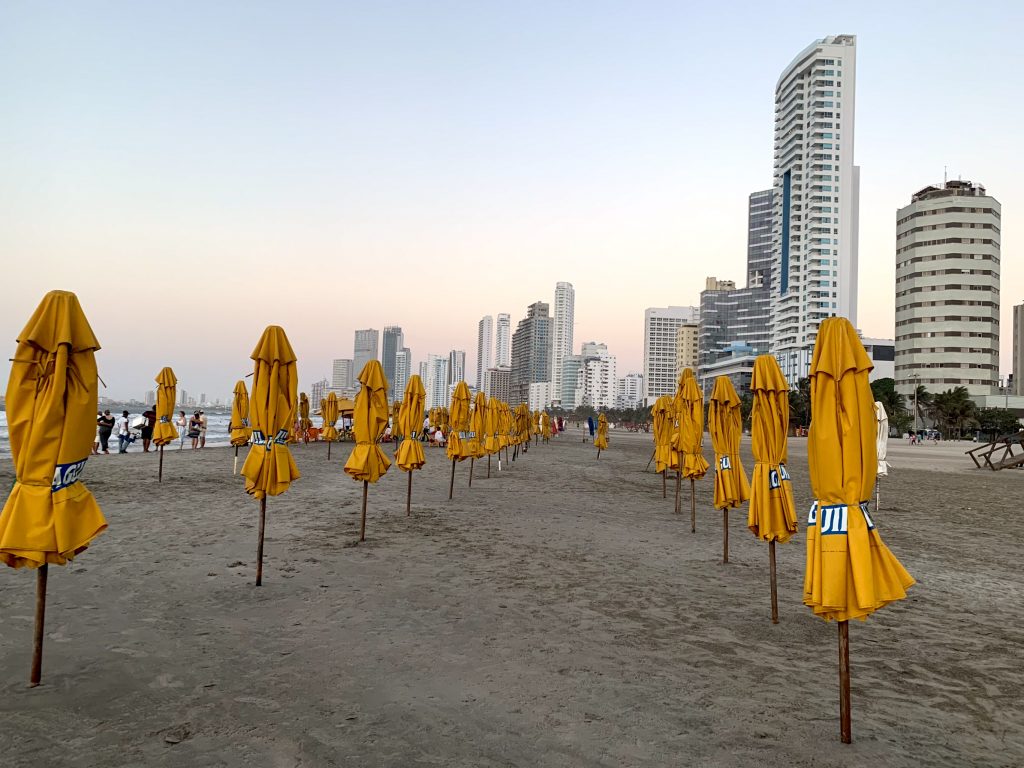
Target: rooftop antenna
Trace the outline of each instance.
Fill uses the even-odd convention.
[[[944,186],[948,183],[948,179],[947,166],[944,165]]]

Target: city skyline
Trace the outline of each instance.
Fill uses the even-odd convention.
[[[745,271],[747,193],[770,186],[775,84],[796,53],[824,35],[857,35],[856,164],[861,167],[858,326],[867,337],[894,338],[895,214],[913,192],[948,177],[981,180],[1004,207],[1000,376],[1011,369],[1012,307],[1024,300],[1024,271],[1018,258],[1024,194],[1016,183],[1024,166],[1014,141],[1022,125],[1022,107],[1004,95],[1013,92],[1022,57],[999,33],[1024,17],[1017,5],[994,3],[964,17],[959,6],[936,4],[927,18],[906,7],[820,13],[810,23],[797,8],[751,8],[739,25],[727,8],[695,10],[656,4],[629,15],[573,8],[463,9],[336,10],[314,3],[300,27],[280,23],[286,12],[241,20],[227,10],[195,6],[199,22],[182,25],[180,8],[147,8],[128,13],[24,6],[8,10],[0,82],[11,97],[2,136],[21,151],[6,158],[0,188],[9,214],[0,230],[0,251],[33,269],[14,269],[0,322],[7,351],[44,292],[57,287],[77,292],[100,342],[101,397],[141,398],[165,364],[194,390],[223,398],[253,366],[248,356],[266,324],[283,325],[298,355],[301,386],[331,375],[331,360],[347,356],[354,330],[400,325],[417,357],[475,347],[471,332],[482,315],[550,299],[552,282],[565,279],[576,287],[575,336],[603,340],[617,355],[620,375],[642,369],[642,314],[647,307],[696,305],[706,276],[741,281]],[[439,312],[430,288],[351,283],[361,264],[380,260],[398,270],[431,263],[454,298]],[[980,55],[958,59],[957,71],[917,85],[910,101],[894,72],[911,72],[935,58],[935,42],[967,40]],[[145,273],[157,265],[171,265],[176,307],[150,306],[133,287],[128,309],[120,297],[125,283],[163,289]],[[258,54],[268,45],[304,53],[279,69]],[[330,42],[341,27],[358,31],[358,45],[338,47]],[[745,55],[720,58],[711,49],[727,36]],[[189,40],[188,54],[158,30],[170,28]],[[721,67],[713,82],[700,73],[709,56]],[[985,115],[979,121],[949,121],[950,115]],[[397,95],[385,105],[374,98],[382,89]],[[359,62],[371,55],[381,65],[371,72]]]

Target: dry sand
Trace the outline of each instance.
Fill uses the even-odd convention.
[[[907,599],[851,627],[854,744],[838,741],[836,631],[801,605],[804,533],[779,548],[780,625],[769,624],[767,549],[745,530],[745,509],[731,513],[731,564],[721,565],[721,513],[711,509],[712,478],[697,483],[698,532],[690,534],[689,515],[676,516],[656,474],[644,472],[651,436],[611,433],[611,449],[596,462],[594,449],[572,431],[531,451],[500,474],[478,461],[472,488],[467,488],[468,462],[458,465],[454,502],[446,501],[450,466],[439,449],[427,449],[428,466],[415,475],[413,517],[404,517],[405,475],[394,468],[370,493],[368,541],[356,547],[361,487],[340,472],[351,446],[335,447],[330,464],[323,444],[294,449],[303,476],[285,496],[270,499],[264,587],[254,588],[257,506],[231,474],[231,449],[167,452],[164,484],[157,485],[155,455],[108,456],[90,460],[85,476],[111,526],[70,568],[52,568],[42,687],[27,690],[35,577],[28,571],[0,571],[0,753],[3,766],[859,766],[1024,765],[1024,623],[1021,520],[1024,472],[974,471],[961,446],[894,446],[877,522],[884,539],[919,582]],[[810,503],[804,440],[794,439],[790,466],[800,510]],[[10,486],[12,469],[0,467],[0,489]]]

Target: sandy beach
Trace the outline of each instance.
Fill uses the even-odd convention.
[[[264,587],[254,588],[257,503],[244,494],[228,448],[167,452],[163,485],[156,483],[156,456],[138,453],[90,459],[85,475],[111,526],[70,568],[51,568],[42,687],[27,689],[35,579],[29,571],[0,572],[0,750],[4,765],[119,766],[1009,766],[1024,764],[1024,697],[1021,504],[1024,472],[974,470],[962,444],[910,447],[893,440],[877,525],[887,544],[918,581],[908,598],[851,627],[854,744],[839,744],[836,627],[816,619],[801,603],[804,531],[778,550],[781,623],[769,622],[767,548],[746,531],[746,508],[731,513],[731,563],[721,565],[722,514],[712,508],[712,477],[697,483],[698,527],[690,534],[687,487],[683,515],[673,515],[672,485],[663,500],[659,476],[643,471],[651,450],[651,435],[611,432],[611,448],[600,457],[572,430],[499,471],[478,461],[472,488],[467,487],[469,463],[458,464],[454,501],[446,500],[450,467],[440,449],[427,449],[427,466],[414,477],[412,518],[404,515],[406,476],[394,467],[370,492],[367,541],[357,546],[361,486],[341,473],[352,444],[336,445],[328,463],[325,444],[294,447],[302,477],[285,496],[269,499]],[[801,518],[810,501],[805,440],[792,439],[790,468]],[[0,466],[0,488],[10,487],[14,470],[8,460]],[[747,439],[742,449],[748,474],[753,464]]]

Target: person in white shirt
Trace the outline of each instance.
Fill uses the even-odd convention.
[[[131,438],[129,417],[129,413],[126,409],[118,420],[119,454],[127,453],[127,449],[131,442]]]
[[[184,411],[180,411],[176,422],[179,432],[179,450],[183,449],[184,440],[187,432],[188,421]]]

